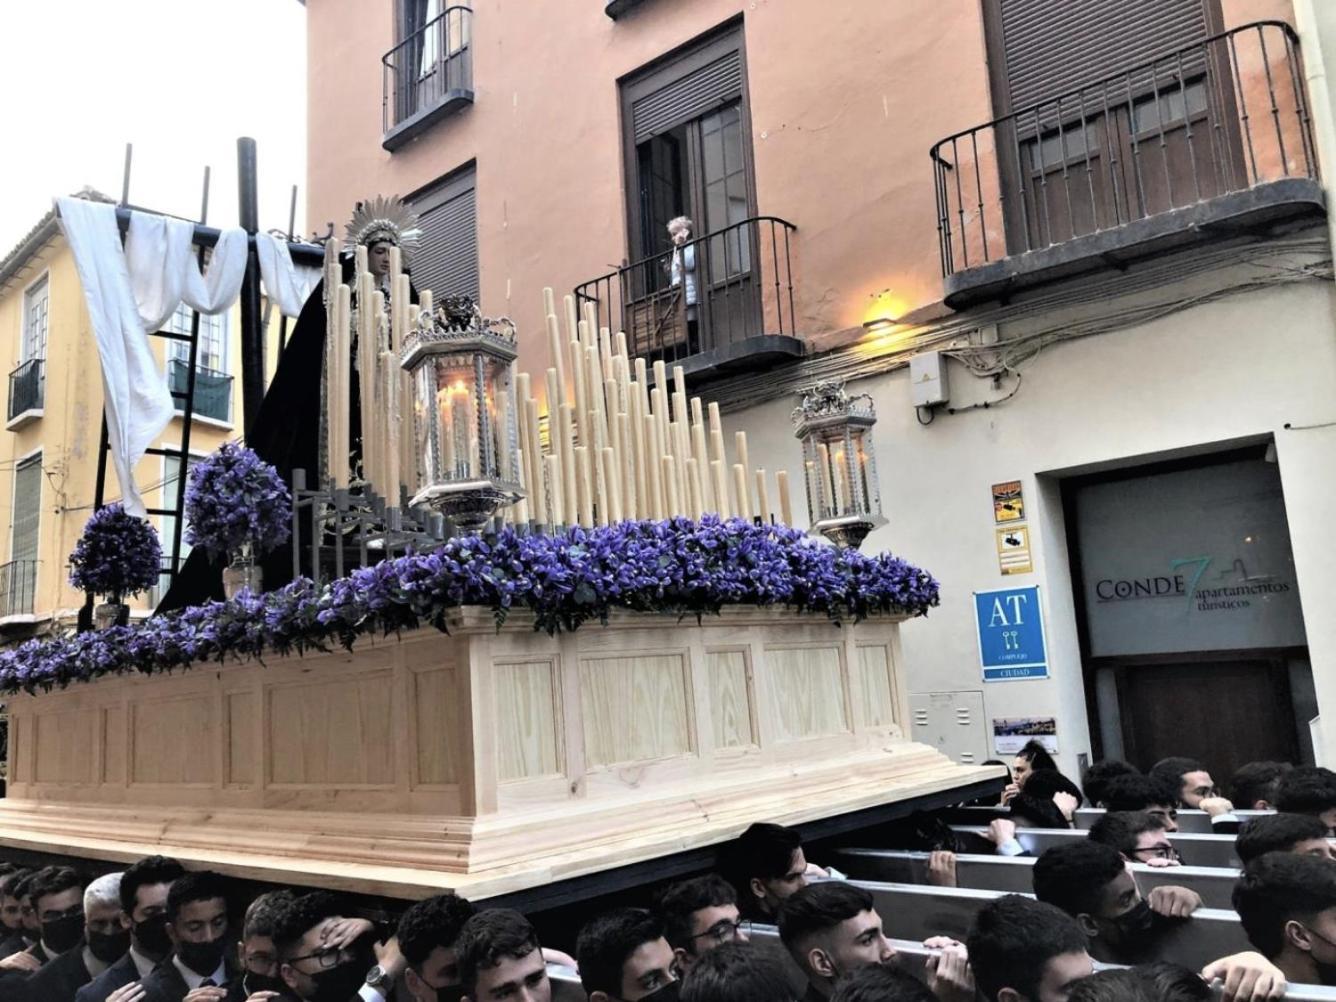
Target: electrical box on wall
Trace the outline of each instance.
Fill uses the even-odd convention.
[[[965,691],[920,693],[910,695],[913,740],[933,746],[959,764],[979,764],[990,757],[987,731],[984,720],[983,693],[979,689]]]
[[[949,399],[949,392],[945,357],[939,352],[930,352],[910,357],[911,400],[915,407],[932,407],[947,403]]]

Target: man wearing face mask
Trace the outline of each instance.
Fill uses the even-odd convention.
[[[596,917],[581,929],[577,942],[577,961],[582,984],[591,1002],[677,1002],[680,988],[678,964],[673,950],[665,937],[662,923],[651,911],[635,908],[619,908]]]
[[[1249,941],[1293,982],[1336,987],[1336,861],[1297,853],[1272,852],[1255,859],[1248,866],[1233,893],[1233,903]]]
[[[77,992],[74,1002],[105,1002],[112,993],[125,986],[144,979],[171,953],[172,945],[167,929],[167,899],[171,884],[186,872],[176,860],[160,856],[150,856],[136,862],[122,874],[119,887],[122,926],[129,936],[129,948],[121,958]]]
[[[172,954],[141,982],[144,993],[143,1002],[231,1002],[243,998],[240,977],[224,962],[230,940],[228,933],[228,889],[223,877],[210,871],[186,873],[170,885],[166,903],[167,933],[172,945]]]
[[[1091,941],[1090,953],[1098,960],[1113,963],[1135,963],[1153,953],[1161,931],[1170,923],[1185,920],[1202,904],[1200,896],[1185,887],[1167,886],[1154,887],[1147,898],[1142,897],[1124,858],[1113,847],[1089,839],[1045,850],[1033,866],[1034,895],[1041,901],[1053,904],[1072,915]]]
[[[279,964],[279,972],[288,993],[305,1002],[383,1002],[406,966],[395,939],[383,945],[378,944],[374,926],[367,920],[346,918],[337,897],[324,892],[314,892],[296,898],[278,915],[273,938]]]
[[[119,960],[129,947],[129,934],[123,927],[119,889],[122,873],[112,873],[96,879],[83,890],[81,910],[65,909],[64,915],[48,930],[44,922],[43,939],[49,949],[74,941],[25,982],[23,998],[37,1002],[74,1002],[76,992]],[[39,917],[57,909],[61,901],[69,899],[66,890],[54,896],[43,890],[43,895],[37,904]],[[76,928],[73,918],[76,914],[79,920]]]

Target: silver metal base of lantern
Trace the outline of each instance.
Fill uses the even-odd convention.
[[[822,534],[834,544],[842,548],[857,550],[870,532],[874,529],[886,524],[887,520],[881,516],[858,514],[820,519],[812,525],[810,532]]]
[[[117,625],[123,625],[128,618],[129,608],[124,603],[114,602],[106,602],[96,605],[94,612],[94,620],[96,629],[105,630]]]
[[[410,506],[424,504],[443,515],[462,531],[476,532],[483,528],[498,510],[515,503],[525,494],[515,486],[486,479],[434,484],[420,490],[411,500]]]

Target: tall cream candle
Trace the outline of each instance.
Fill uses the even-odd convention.
[[[547,402],[548,411],[555,414],[557,406],[565,399],[566,390],[565,367],[565,353],[562,348],[558,319],[555,315],[549,314],[546,319],[548,352],[551,359],[551,366],[555,373],[558,388],[558,392],[553,396],[549,390],[550,398]]]
[[[431,290],[422,290],[419,294],[418,315],[425,314],[429,317],[432,315],[434,307],[433,294]],[[411,322],[415,319],[410,316],[410,329],[417,327],[416,322]]]
[[[846,513],[853,508],[853,501],[850,491],[847,457],[842,447],[832,457],[837,473],[837,489],[839,493],[839,502],[836,514]]]
[[[571,341],[568,346],[574,396],[573,423],[576,444],[589,444],[589,431],[583,427],[587,411],[586,392],[586,368],[584,362],[583,350],[578,341]]]
[[[387,350],[381,357],[381,368],[383,372],[387,405],[385,412],[387,440],[385,444],[386,482],[381,489],[390,507],[398,507],[400,503],[400,462],[399,371],[393,360],[395,356]]]
[[[688,399],[686,389],[684,366],[673,366],[673,374],[674,420],[686,422],[688,418]]]
[[[711,460],[718,462],[727,467],[727,460],[722,431],[715,429],[711,429],[710,436],[712,449]],[[725,499],[721,499],[721,505]]]
[[[355,246],[354,257],[354,279],[360,283],[361,276],[368,273],[368,249],[366,245],[359,244]]]
[[[700,494],[700,486],[699,467],[697,461],[693,456],[685,459],[687,496],[687,512],[694,520],[699,521],[703,513]]]
[[[812,514],[813,520],[825,517],[828,512],[832,513],[836,511],[836,502],[834,486],[831,472],[829,451],[825,443],[818,443],[817,451],[820,482],[822,486],[823,496],[821,500],[821,511]]]
[[[580,511],[579,504],[578,471],[575,464],[574,452],[575,440],[573,410],[571,404],[562,402],[558,408],[558,425],[549,429],[555,447],[559,445],[561,457],[561,470],[563,481],[563,511],[566,523],[571,525],[578,524]]]
[[[530,454],[528,472],[530,479],[528,483],[529,493],[532,500],[533,518],[541,524],[548,524],[550,515],[547,503],[544,472],[544,459],[541,444],[537,402],[531,398],[525,402],[525,413],[526,439]]]
[[[593,506],[594,502],[592,473],[590,465],[590,448],[585,446],[575,448],[575,463],[578,474],[577,487],[579,494],[579,524],[588,527],[592,527],[594,523],[594,517]]]
[[[498,390],[495,396],[494,412],[490,423],[493,430],[492,438],[495,444],[497,473],[502,481],[512,482],[518,479],[516,473],[511,467],[511,454],[508,446],[510,427],[510,405],[508,391]]]
[[[736,460],[743,468],[749,478],[751,468],[749,462],[746,433],[747,432],[739,431],[735,433],[735,444]],[[749,516],[755,511],[753,501],[750,495],[750,483],[749,479],[744,479],[744,483],[748,496],[744,505],[740,499],[740,503]]]
[[[653,518],[647,478],[645,423],[640,393],[633,393],[631,399],[631,412],[629,416],[633,444],[632,457],[634,464],[636,513],[640,519]]]
[[[444,473],[449,477],[455,476],[456,466],[455,431],[453,417],[453,404],[449,387],[439,388],[436,395],[438,411],[440,416],[439,424],[441,436],[441,455]]]
[[[757,512],[764,524],[769,524],[771,520],[771,513],[769,495],[766,480],[766,472],[764,468],[758,468],[755,473],[758,508]]]
[[[564,313],[566,325],[566,342],[578,340],[578,328],[577,324],[578,316],[573,295],[567,294],[563,298]]]
[[[786,526],[793,526],[793,519],[790,492],[789,476],[787,470],[779,470],[776,475],[777,485],[779,493],[780,513],[781,523]]]
[[[656,435],[651,415],[643,418],[644,436],[647,446],[644,459],[646,472],[647,501],[648,517],[657,521],[664,519],[664,497],[661,466],[657,450],[654,446]]]
[[[720,411],[718,403],[713,401],[708,404],[709,425],[711,432],[717,431],[722,435],[723,428]]]
[[[345,284],[340,284],[338,291],[338,313],[336,346],[338,379],[335,390],[337,407],[336,428],[338,447],[337,454],[330,456],[335,472],[335,485],[339,488],[349,487],[350,433],[349,415],[350,405],[351,330],[351,289]]]
[[[621,497],[619,467],[616,452],[611,446],[603,449],[602,458],[607,505],[607,522],[613,524],[623,521],[624,517]]]
[[[621,476],[622,509],[625,518],[634,519],[639,517],[637,507],[638,499],[636,488],[634,445],[631,429],[630,417],[624,410],[617,414],[618,436],[620,450],[618,454],[619,472]]]
[[[551,315],[555,314],[555,297],[552,287],[544,287],[542,291],[543,306],[545,315]]]
[[[564,524],[568,521],[566,517],[561,470],[558,464],[558,456],[549,454],[543,457],[547,485],[551,493],[551,503],[550,512],[551,524],[556,525]]]
[[[627,336],[624,330],[618,330],[615,335],[614,342],[614,350],[616,355],[624,359],[628,359],[629,357]]]
[[[739,516],[750,522],[752,517],[747,479],[745,468],[741,463],[735,463],[733,467],[734,486],[738,497]]]
[[[590,458],[594,484],[594,508],[597,525],[604,526],[609,525],[610,503],[610,485],[606,482],[603,457],[604,445],[600,442],[591,449]]]
[[[698,480],[700,485],[702,510],[706,512],[719,511],[714,496],[713,486],[709,473],[709,459],[703,422],[697,421],[692,424],[692,455],[696,462]]]
[[[713,485],[713,489],[718,505],[718,513],[720,517],[726,519],[733,516],[733,511],[730,502],[723,461],[713,460],[709,463]]]
[[[663,479],[667,486],[667,510],[665,516],[669,518],[682,514],[677,482],[677,476],[675,460],[672,455],[664,455],[661,461]]]

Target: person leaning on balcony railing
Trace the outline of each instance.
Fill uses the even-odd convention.
[[[694,225],[689,217],[679,216],[671,220],[666,226],[674,247],[670,268],[670,280],[673,287],[682,289],[685,306],[689,350],[693,353],[698,350],[698,288],[695,247],[690,245]]]

